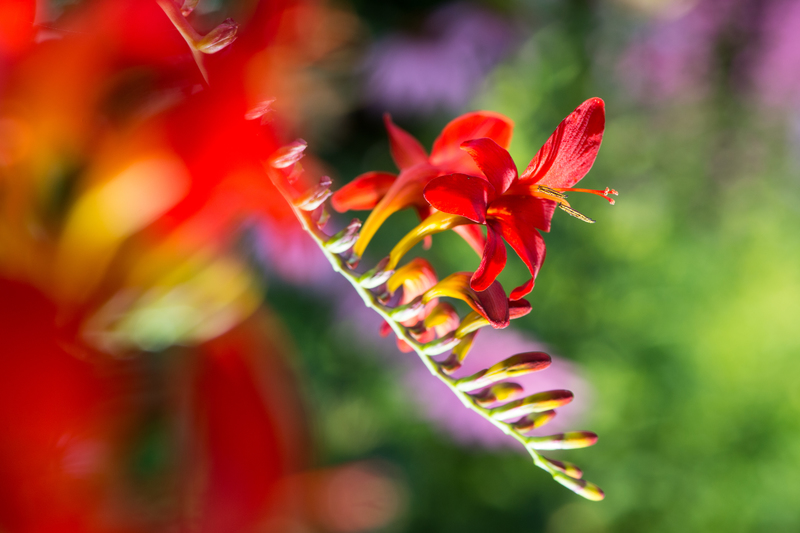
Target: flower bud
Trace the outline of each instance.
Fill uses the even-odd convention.
[[[437,283],[437,279],[435,271],[428,261],[422,258],[416,258],[405,265],[396,269],[394,275],[391,276],[387,283],[387,288],[389,292],[393,294],[402,286],[404,289],[404,298],[413,298],[421,294]],[[387,265],[391,265],[391,260]]]
[[[472,346],[477,331],[476,331],[464,336],[454,348],[451,354],[446,360],[442,361],[439,365],[443,372],[449,375],[461,368],[463,362]]]
[[[386,270],[389,260],[388,256],[382,260],[372,269],[361,275],[358,279],[359,285],[368,289],[374,289],[387,282],[395,272],[392,270]]]
[[[561,473],[555,473],[553,477],[556,481],[584,498],[594,501],[599,501],[604,499],[605,494],[598,486],[590,482],[580,479],[575,479]]]
[[[268,164],[274,168],[287,168],[295,164],[303,157],[305,149],[307,148],[307,142],[302,139],[298,139],[276,150],[268,159]]]
[[[201,39],[195,46],[198,51],[207,54],[213,54],[223,49],[232,43],[236,38],[238,30],[238,25],[233,19],[228,18]]]
[[[575,431],[540,437],[526,437],[526,443],[530,448],[538,450],[549,450],[572,449],[582,448],[591,446],[595,444],[598,436],[594,433],[586,431]]]
[[[458,344],[460,343],[460,339],[458,339],[451,334],[427,343],[422,346],[421,351],[429,356],[436,356],[454,348]]]
[[[444,374],[451,375],[461,368],[462,364],[455,352],[455,348],[454,350],[445,360],[438,363],[438,366]],[[463,340],[459,345],[463,344]]]
[[[481,328],[489,325],[489,321],[478,313],[473,311],[464,317],[455,333],[456,337],[462,337]]]
[[[542,352],[527,352],[512,356],[494,365],[488,369],[479,372],[471,376],[460,379],[455,386],[460,390],[466,391],[484,387],[507,378],[523,375],[541,370],[548,367],[551,362],[550,356]]]
[[[270,98],[259,103],[248,111],[244,115],[245,120],[252,120],[261,119],[263,125],[264,119],[272,110],[272,105],[275,101],[275,98]]]
[[[465,302],[476,312],[488,320],[492,327],[499,329],[507,327],[509,323],[509,309],[508,300],[500,283],[496,281],[485,291],[477,292],[470,287],[471,272],[456,272],[440,281],[423,295],[425,304],[434,298],[441,297],[447,297],[459,299]]]
[[[325,204],[323,203],[314,210],[311,214],[311,219],[320,229],[324,228],[330,218],[330,214],[325,207]]]
[[[424,328],[434,328],[438,336],[442,336],[456,329],[459,323],[459,317],[454,307],[446,302],[439,302],[428,314],[424,320]]]
[[[387,310],[387,314],[394,320],[397,322],[404,322],[417,317],[424,306],[421,299],[419,297],[406,304],[400,305],[391,309]]]
[[[532,413],[544,411],[565,405],[573,400],[573,395],[570,391],[564,390],[553,390],[532,395],[520,400],[518,400],[492,410],[491,417],[498,420],[506,420],[518,417]]]
[[[495,404],[517,399],[524,396],[524,389],[521,385],[514,383],[500,383],[486,389],[477,394],[472,395],[476,403],[482,407],[489,407]]]
[[[583,471],[573,463],[564,461],[560,461],[552,459],[547,458],[542,456],[542,458],[548,465],[557,470],[575,479],[580,479],[583,475]]]
[[[518,433],[523,434],[543,426],[553,419],[556,415],[555,410],[549,410],[541,412],[529,414],[513,423],[511,425]]]
[[[330,238],[324,243],[324,247],[329,251],[336,254],[344,252],[352,247],[358,238],[358,232],[362,224],[360,220],[355,217],[348,226]]]
[[[304,211],[313,211],[319,207],[331,194],[330,187],[333,181],[327,176],[322,176],[317,187],[308,190],[294,201],[296,207]]]

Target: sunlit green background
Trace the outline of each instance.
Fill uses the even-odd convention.
[[[301,354],[322,465],[367,457],[387,461],[406,486],[406,512],[390,531],[700,532],[800,531],[800,238],[800,170],[787,113],[762,104],[730,68],[730,56],[756,46],[743,34],[729,46],[713,45],[702,92],[641,100],[631,96],[617,66],[636,32],[658,22],[651,13],[608,1],[532,1],[483,4],[524,26],[524,36],[509,57],[490,72],[477,96],[464,110],[483,108],[505,113],[517,123],[511,154],[524,167],[560,120],[587,97],[600,96],[607,102],[607,129],[597,163],[581,186],[616,189],[621,193],[614,207],[595,197],[575,198],[574,207],[598,221],[592,226],[557,211],[552,232],[547,237],[548,257],[531,298],[533,313],[511,326],[531,333],[580,366],[594,390],[594,403],[581,428],[596,431],[602,437],[596,447],[567,453],[608,495],[602,503],[586,502],[556,484],[519,454],[463,447],[422,420],[395,368],[366,344],[353,343],[333,307],[323,308],[308,290],[272,285],[267,297],[291,329]],[[346,117],[341,132],[322,155],[338,169],[340,183],[377,166],[393,170],[379,115],[359,108]],[[395,31],[413,32],[438,3],[419,0],[412,2],[356,2],[354,7],[368,30],[368,42]],[[443,271],[477,267],[477,258],[456,240],[439,239],[429,255]],[[441,127],[458,113],[440,112],[398,120],[428,147]],[[523,266],[514,257],[502,279],[508,288],[525,276]],[[414,223],[411,215],[396,218],[395,238]]]

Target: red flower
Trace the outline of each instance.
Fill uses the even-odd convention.
[[[513,124],[510,119],[500,114],[486,111],[479,111],[465,114],[448,123],[434,142],[430,156],[418,141],[408,133],[394,124],[387,113],[384,118],[389,137],[391,154],[400,172],[399,176],[386,172],[368,172],[359,176],[334,194],[331,205],[338,211],[373,209],[361,230],[359,239],[354,248],[354,253],[360,257],[371,239],[386,219],[395,212],[408,207],[414,207],[423,221],[430,213],[430,207],[423,197],[422,192],[426,184],[435,177],[453,172],[477,174],[479,169],[468,155],[459,149],[464,141],[481,137],[492,139],[506,149],[510,143]],[[457,229],[467,242],[477,249],[484,248],[483,235],[473,227],[465,226]]]
[[[529,268],[532,278],[512,291],[510,299],[519,300],[532,290],[535,278],[545,258],[545,244],[538,230],[549,231],[552,216],[557,205],[574,216],[591,221],[570,207],[566,199],[565,191],[588,192],[602,196],[613,202],[608,196],[617,192],[609,189],[602,191],[571,188],[591,169],[601,143],[604,127],[604,102],[597,97],[583,103],[561,123],[533,159],[522,176],[518,176],[517,169],[507,150],[488,138],[470,140],[461,144],[461,148],[471,156],[485,177],[476,177],[461,173],[437,177],[429,182],[424,190],[424,197],[434,209],[460,216],[487,227],[487,240],[480,266],[471,279],[471,287],[477,291],[486,290],[494,281],[506,263],[506,250],[504,240],[513,248]]]

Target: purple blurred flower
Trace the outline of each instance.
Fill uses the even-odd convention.
[[[754,61],[753,77],[754,85],[762,99],[771,104],[785,104],[796,108],[800,106],[800,0],[782,0],[770,4],[766,11],[761,30],[762,36],[762,44],[758,54],[758,61]]]
[[[655,21],[642,29],[623,54],[619,66],[620,75],[635,98],[645,101],[655,101],[684,94],[694,95],[705,91],[708,80],[707,76],[717,33],[724,20],[724,9],[718,9],[717,2],[706,1],[699,4],[676,19]]]
[[[720,74],[725,74],[724,82],[744,82],[753,64],[759,64],[764,60],[756,54],[751,42],[763,32],[764,14],[782,5],[778,19],[794,14],[788,5],[797,6],[797,0],[773,2],[765,0],[700,0],[690,9],[677,18],[654,20],[641,29],[618,63],[618,72],[632,95],[643,101],[656,101],[663,98],[690,98],[703,95]],[[783,62],[797,50],[790,50],[794,43],[792,29],[784,32],[790,42],[779,45],[778,63]],[[769,40],[771,29],[762,34]],[[792,22],[779,19],[779,23]]]
[[[365,62],[365,97],[368,104],[382,111],[387,110],[396,114],[427,114],[439,109],[456,112],[467,104],[491,69],[508,53],[515,39],[515,31],[510,22],[493,13],[467,3],[455,3],[443,7],[432,14],[425,22],[423,37],[394,34],[375,43]]]
[[[298,225],[284,223],[280,224],[264,219],[251,227],[251,242],[258,261],[266,271],[276,275],[284,280],[299,286],[310,286],[316,288],[328,285],[332,280],[340,277],[335,274],[319,248],[305,233]]]

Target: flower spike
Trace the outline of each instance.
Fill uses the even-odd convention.
[[[504,241],[509,244],[525,263],[531,274],[530,280],[512,291],[511,299],[516,300],[523,297],[531,291],[545,257],[545,244],[539,231],[549,232],[554,209],[558,207],[573,216],[589,223],[595,222],[572,208],[566,199],[566,192],[586,192],[601,196],[613,203],[609,195],[618,193],[612,189],[601,191],[571,187],[585,176],[593,164],[601,143],[605,121],[604,102],[597,97],[585,102],[564,120],[539,151],[521,176],[506,149],[490,138],[478,138],[461,143],[461,148],[471,156],[483,175],[483,179],[459,173],[439,176],[426,184],[423,194],[430,205],[437,210],[466,218],[472,223],[487,226],[487,239],[480,264],[471,281],[472,287],[478,291],[485,290],[504,268],[506,261]]]
[[[572,188],[591,167],[602,135],[603,114],[602,101],[595,98],[582,105],[560,125],[521,178],[507,151],[511,133],[511,122],[500,115],[484,112],[468,114],[450,122],[434,144],[430,156],[414,138],[385,117],[393,157],[401,173],[397,176],[383,172],[366,172],[331,196],[335,211],[372,210],[363,226],[357,218],[336,235],[330,236],[323,231],[326,201],[330,195],[330,179],[323,176],[318,186],[300,192],[294,187],[305,172],[299,162],[305,152],[305,142],[300,140],[287,144],[267,159],[263,168],[293,208],[295,215],[337,272],[347,279],[366,304],[383,318],[382,336],[394,331],[400,351],[415,352],[434,376],[442,381],[468,408],[523,445],[536,465],[550,474],[556,481],[587,499],[602,500],[604,492],[582,478],[583,472],[571,463],[545,458],[538,450],[582,448],[594,444],[597,436],[589,432],[567,432],[543,437],[528,435],[554,418],[556,409],[571,402],[574,395],[566,389],[532,393],[510,379],[546,369],[551,357],[539,351],[513,355],[490,367],[463,377],[451,377],[460,369],[481,327],[503,328],[531,311],[531,304],[522,297],[530,292],[546,254],[541,232],[548,232],[556,206],[582,218],[567,202],[567,192],[587,192],[608,198],[614,190],[596,191]],[[400,264],[416,245],[447,229],[457,232],[482,256],[476,272],[455,272],[439,280],[432,265],[418,256]],[[395,245],[388,256],[361,274],[356,270],[367,244],[391,214],[408,206],[416,209],[422,221]],[[496,279],[506,262],[506,244],[510,245],[527,266],[532,277],[508,295]],[[444,297],[463,300],[472,310],[462,317]]]

